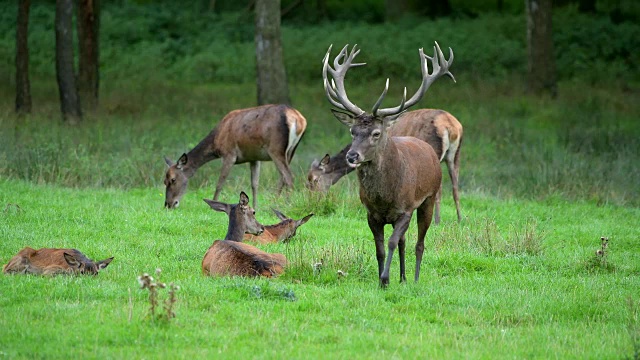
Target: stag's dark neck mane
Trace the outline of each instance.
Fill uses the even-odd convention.
[[[216,159],[220,157],[220,152],[214,147],[218,132],[217,125],[212,131],[191,150],[187,154],[188,161],[183,170],[186,176],[190,178],[203,165],[208,162]]]
[[[386,141],[379,146],[374,160],[364,163],[357,167],[357,172],[360,185],[360,191],[365,193],[370,200],[381,200],[387,202],[392,202],[396,191],[402,182],[401,173],[401,159],[399,151],[391,137],[387,136]]]

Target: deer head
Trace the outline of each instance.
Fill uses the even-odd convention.
[[[348,164],[353,167],[373,160],[377,152],[384,151],[384,147],[379,144],[387,144],[387,130],[397,119],[401,114],[420,100],[434,81],[445,74],[455,80],[449,68],[453,61],[453,51],[449,47],[449,60],[445,60],[444,56],[437,42],[434,47],[434,56],[430,57],[424,54],[423,49],[419,49],[422,74],[422,82],[419,88],[413,96],[406,101],[407,90],[405,86],[403,98],[400,105],[392,108],[379,108],[389,88],[389,78],[386,82],[385,89],[373,107],[371,113],[367,113],[354,104],[348,99],[344,84],[345,75],[349,68],[364,65],[366,63],[352,63],[361,50],[356,50],[357,44],[349,52],[347,44],[334,60],[333,67],[329,66],[329,58],[332,46],[330,46],[323,60],[323,75],[325,92],[330,103],[340,110],[332,110],[335,117],[341,122],[349,127],[353,140],[352,145],[346,156]],[[432,62],[432,71],[430,75],[427,60]],[[332,78],[329,85],[328,73]]]
[[[327,172],[330,160],[330,155],[326,154],[320,161],[316,160],[313,161],[307,177],[308,182],[306,184],[309,189],[313,191],[320,191],[324,192],[328,191],[332,183],[328,176],[323,176]]]
[[[229,217],[229,222],[228,233],[224,240],[242,241],[243,235],[246,233],[256,235],[260,235],[264,230],[264,226],[257,221],[255,217],[255,210],[249,206],[249,198],[245,192],[241,192],[238,204],[228,204],[213,200],[203,199],[212,209],[216,211],[225,212]]]
[[[78,252],[64,252],[63,255],[66,262],[74,272],[82,274],[97,275],[99,271],[107,267],[114,258],[112,257],[101,261],[95,262],[89,259]]]
[[[165,157],[164,159],[168,167],[165,176],[164,183],[166,187],[165,203],[164,206],[169,209],[173,209],[179,206],[179,202],[186,191],[188,183],[188,176],[186,175],[184,170],[188,163],[188,159],[186,154],[183,154],[175,164],[169,158]]]

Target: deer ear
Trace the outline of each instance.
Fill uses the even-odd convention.
[[[312,214],[307,215],[297,222],[298,224],[298,226],[305,224],[313,215],[314,217],[314,213],[310,213]]]
[[[64,258],[68,265],[75,268],[80,266],[81,265],[74,256],[65,252],[66,253],[63,253]]]
[[[245,206],[248,205],[249,201],[249,198],[247,194],[243,191],[240,194],[239,205]]]
[[[114,258],[115,257],[110,257],[110,258],[103,260],[95,264],[97,265],[98,270],[101,270],[107,267],[111,262]]]
[[[329,163],[330,159],[330,155],[328,154],[327,154],[321,159],[320,164],[320,166],[327,166]]]
[[[339,121],[345,125],[350,127],[354,125],[355,119],[351,114],[346,113],[333,109],[331,109],[331,110],[333,114]]]
[[[188,160],[186,153],[183,153],[180,158],[179,158],[177,162],[178,168],[182,168],[183,166],[187,164]]]
[[[166,156],[165,155],[164,160],[165,162],[168,167],[170,167],[174,165],[173,161]]]
[[[384,121],[384,126],[387,128],[393,125],[399,118],[400,117],[405,114],[406,110],[401,112],[400,113],[385,117],[383,121]]]
[[[203,199],[213,210],[226,213],[229,214],[231,208],[229,204],[224,203],[213,200],[205,199]]]
[[[273,208],[272,209],[272,210],[276,215],[279,219],[283,221],[288,219],[288,217],[287,217],[279,211]]]

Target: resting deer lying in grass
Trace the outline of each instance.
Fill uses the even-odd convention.
[[[271,225],[264,226],[264,232],[258,235],[248,234],[249,233],[244,234],[244,240],[248,242],[253,242],[262,244],[282,242],[286,242],[295,235],[298,227],[306,223],[314,214],[312,213],[299,220],[295,220],[286,216],[277,210],[272,209],[281,222]]]
[[[249,205],[249,199],[245,193],[241,191],[239,204],[228,204],[212,200],[203,199],[213,210],[227,213],[229,220],[228,232],[224,240],[215,240],[205,254],[202,263],[202,270],[205,275],[232,276],[259,276],[272,277],[282,273],[287,262],[285,256],[281,254],[269,254],[251,245],[241,242],[245,233],[259,235],[264,231],[264,227],[255,218],[255,212]]]
[[[40,275],[75,274],[82,274],[97,275],[99,271],[107,267],[113,259],[113,257],[101,261],[95,262],[88,258],[82,253],[75,249],[42,248],[38,250],[28,247],[26,247],[21,250],[3,266],[3,273],[33,274]]]
[[[375,240],[380,282],[381,287],[386,287],[389,282],[390,267],[394,251],[398,248],[400,264],[400,282],[406,281],[405,270],[405,237],[413,212],[417,209],[418,237],[415,249],[416,257],[415,282],[419,279],[420,267],[424,249],[424,239],[432,219],[436,195],[441,185],[441,170],[438,158],[433,148],[425,142],[414,137],[391,137],[387,130],[406,109],[416,104],[434,81],[443,75],[454,76],[448,71],[454,57],[451,48],[448,62],[436,42],[433,58],[424,55],[423,50],[419,49],[423,79],[420,87],[410,99],[406,101],[406,89],[401,103],[398,107],[379,109],[388,89],[388,78],[384,91],[374,106],[371,113],[367,113],[351,102],[347,96],[344,84],[344,78],[349,68],[362,65],[352,63],[359,50],[354,46],[350,53],[346,45],[333,62],[333,69],[329,65],[330,46],[323,60],[323,75],[325,92],[330,103],[343,111],[331,110],[338,120],[349,127],[353,140],[350,148],[346,154],[348,165],[356,168],[360,190],[360,198],[367,211],[368,224]],[[384,234],[384,224],[393,224],[393,232],[388,242],[388,255],[385,263]],[[433,70],[430,75],[427,60],[431,60]],[[328,72],[332,78],[331,85],[327,77]]]
[[[300,112],[286,105],[265,105],[246,109],[235,110],[227,114],[213,130],[191,150],[180,157],[176,163],[165,157],[167,167],[164,183],[166,187],[165,207],[171,209],[177,207],[187,188],[188,181],[203,164],[222,157],[222,165],[213,200],[217,200],[226,179],[233,165],[249,162],[250,166],[253,204],[256,207],[260,168],[260,161],[273,161],[281,176],[278,192],[285,186],[292,188],[293,178],[289,165],[299,142],[306,130],[306,120]]]
[[[460,148],[462,143],[463,128],[459,121],[452,115],[446,111],[433,109],[423,109],[403,113],[388,131],[389,136],[412,136],[424,141],[432,146],[441,162],[446,162],[452,184],[453,196],[457,213],[458,221],[461,221],[461,215],[458,191],[459,161]],[[348,164],[346,160],[346,154],[351,147],[351,143],[334,156],[327,154],[319,161],[315,160],[311,165],[307,178],[307,187],[312,190],[325,192],[342,177],[356,169]],[[442,190],[442,186],[436,197],[434,221],[437,225],[440,221],[440,206]]]

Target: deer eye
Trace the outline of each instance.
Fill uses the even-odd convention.
[[[372,133],[372,137],[376,139],[380,137],[381,135],[381,131],[379,130],[373,130]]]

